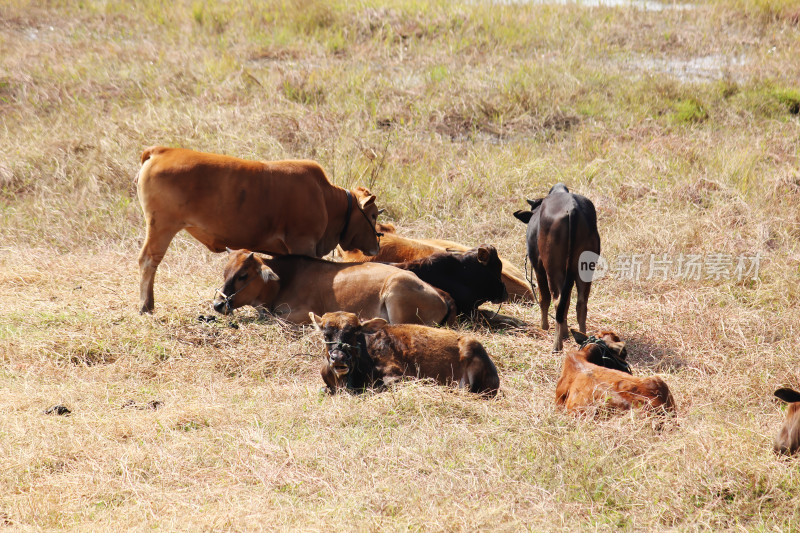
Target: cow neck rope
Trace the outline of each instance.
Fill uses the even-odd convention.
[[[344,238],[347,231],[349,227],[349,221],[352,211],[352,205],[353,201],[351,192],[349,190],[345,189],[347,200],[347,206],[345,218],[345,223],[342,231],[339,238],[340,243]]]
[[[528,273],[528,262],[529,258],[527,254],[525,256],[525,276],[531,287],[534,298],[534,303],[540,303],[539,297],[537,295],[537,287],[533,280],[534,270],[533,264],[531,264],[530,275]],[[552,313],[548,312],[549,317],[554,321],[556,320]]]
[[[241,288],[229,296],[228,296],[219,288],[215,290],[215,295],[217,294],[221,295],[224,299],[226,308],[232,311],[231,307],[231,303],[234,297],[240,292],[244,289],[252,282],[252,278],[246,282]]]
[[[601,351],[601,358],[604,360],[608,360],[613,361],[625,367],[627,373],[632,374],[629,364],[627,362],[613,356],[612,352],[605,341],[594,336],[591,336],[580,345],[580,350],[591,344],[597,345]]]
[[[345,189],[347,200],[347,207],[345,219],[345,224],[339,238],[340,245],[344,238],[349,227],[349,220],[352,212],[353,202],[352,194],[349,190]],[[367,221],[378,239],[379,244],[380,242],[380,238],[385,234],[376,230],[374,224],[372,224],[366,214],[360,206],[355,207],[358,209]]]

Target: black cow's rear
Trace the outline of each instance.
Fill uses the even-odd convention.
[[[540,303],[543,329],[549,329],[548,312],[552,297],[559,300],[556,312],[557,331],[555,336],[554,349],[558,351],[562,350],[562,341],[569,333],[566,318],[573,286],[577,285],[577,318],[580,331],[586,332],[587,303],[591,285],[591,271],[580,275],[580,255],[585,252],[592,252],[598,256],[600,252],[600,238],[597,229],[596,211],[591,201],[581,195],[570,193],[566,186],[560,183],[554,186],[545,198],[527,202],[531,205],[531,211],[516,211],[514,216],[528,225],[527,232],[528,255],[535,273],[540,292]]]

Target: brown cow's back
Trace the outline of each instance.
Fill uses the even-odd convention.
[[[384,233],[378,254],[374,256],[367,256],[358,251],[340,251],[344,261],[357,262],[374,261],[392,263],[399,263],[426,258],[436,253],[448,251],[466,252],[471,248],[452,241],[433,239],[411,239],[395,234],[393,225],[381,224],[378,229]],[[530,284],[525,279],[524,273],[501,257],[502,266],[502,279],[509,297],[532,302],[534,301],[533,294]]]
[[[450,317],[452,301],[410,272],[383,263],[339,263],[293,255],[268,258],[255,256],[247,251],[237,251],[231,257],[225,269],[225,283],[222,293],[235,294],[229,304],[224,298],[218,298],[214,308],[225,313],[228,305],[233,309],[247,305],[262,307],[290,322],[304,324],[310,322],[309,313],[320,315],[336,311],[346,311],[365,318],[382,318],[393,323],[407,323],[440,324]],[[263,267],[277,276],[276,280],[266,281],[259,275]],[[244,275],[249,281],[240,280],[239,275]]]
[[[305,209],[312,204],[317,209],[326,204],[326,191],[331,185],[320,166],[312,161],[282,161],[266,162],[250,161],[224,155],[211,154],[176,148],[155,147],[145,151],[138,182],[140,198],[145,213],[158,213],[158,218],[180,225],[211,250],[219,253],[228,248],[248,248],[265,253],[285,254],[290,252],[315,255],[317,238],[325,232],[327,214],[320,211],[318,220],[309,226]],[[264,227],[277,229],[270,234],[264,236]]]

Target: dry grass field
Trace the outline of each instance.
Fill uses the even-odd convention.
[[[0,530],[275,530],[334,531],[705,530],[790,531],[800,530],[800,460],[777,458],[771,446],[784,412],[771,393],[781,385],[800,387],[797,341],[800,324],[800,7],[795,0],[699,0],[690,4],[623,3],[617,6],[487,1],[250,2],[243,0],[40,1],[2,0],[0,9]],[[525,228],[511,214],[560,180],[594,201],[611,274],[594,283],[588,326],[614,329],[626,340],[635,375],[662,375],[676,398],[679,416],[662,428],[641,413],[598,420],[569,417],[552,404],[563,357],[552,354],[550,334],[475,330],[501,372],[501,395],[492,401],[421,382],[406,382],[385,392],[329,397],[320,393],[321,340],[313,333],[258,320],[251,309],[204,324],[226,257],[210,253],[183,232],[172,244],[157,276],[155,315],[139,316],[137,255],[145,230],[134,186],[140,151],[156,143],[258,159],[311,158],[319,161],[339,186],[369,185],[386,215],[408,236],[448,238],[468,244],[491,243],[522,268]],[[502,311],[537,324],[535,307],[514,303]],[[648,276],[651,255],[673,261],[667,276]],[[678,261],[693,258],[704,268],[694,276],[677,276]],[[758,256],[758,271],[735,273],[739,258],[750,268]],[[44,413],[55,404],[70,408],[69,417]],[[642,262],[641,275],[625,267],[625,258]]]

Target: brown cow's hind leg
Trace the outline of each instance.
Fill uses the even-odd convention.
[[[146,238],[139,255],[140,285],[140,314],[148,313],[152,313],[154,308],[154,280],[156,271],[172,239],[181,228],[174,229],[155,231],[152,224],[148,222]]]

